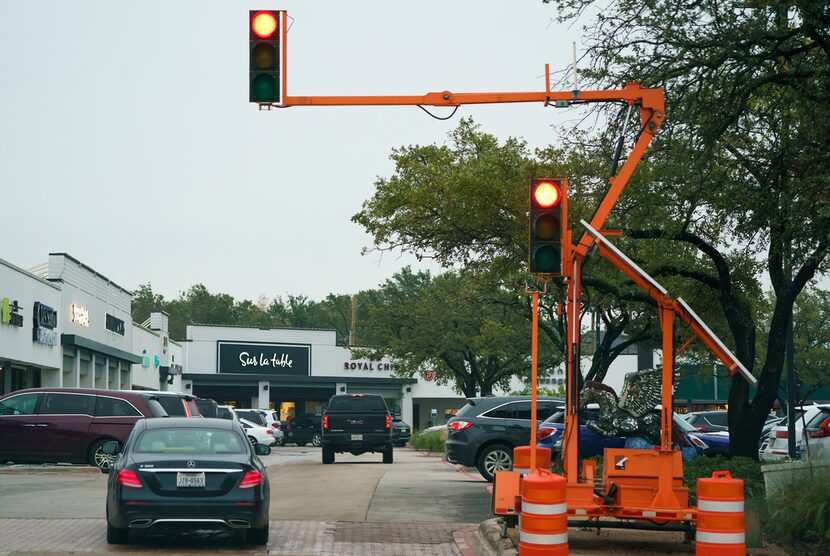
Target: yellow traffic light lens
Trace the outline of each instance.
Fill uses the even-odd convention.
[[[544,240],[551,240],[560,235],[560,223],[558,218],[552,214],[548,213],[539,216],[534,223],[534,234],[537,239]]]
[[[544,208],[548,208],[552,207],[558,203],[561,195],[560,190],[555,184],[548,182],[543,182],[537,185],[533,193],[534,200],[539,207]]]
[[[265,39],[266,38],[270,38],[275,32],[277,28],[277,21],[276,17],[273,13],[264,11],[256,14],[253,16],[251,23],[252,30],[257,37]]]
[[[273,45],[266,43],[260,43],[252,50],[252,59],[256,67],[263,70],[272,68],[275,64],[277,57],[276,49]]]

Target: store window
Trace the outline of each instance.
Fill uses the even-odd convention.
[[[75,358],[77,354],[76,349],[64,347],[63,350],[63,364],[62,369],[64,373],[68,373],[74,371]]]
[[[80,351],[80,376],[87,376],[91,369],[92,363],[91,358],[91,354],[88,352]]]

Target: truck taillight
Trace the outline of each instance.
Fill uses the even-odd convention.
[[[143,485],[138,475],[134,470],[127,469],[119,470],[117,477],[117,483],[123,486],[133,488],[143,488]]]
[[[454,421],[447,424],[447,427],[455,431],[459,431],[464,430],[472,426],[473,422],[460,420],[458,421]]]
[[[830,437],[830,416],[822,422],[818,429],[812,429],[808,431],[809,438],[821,438]]]
[[[391,429],[392,421],[392,420],[391,416],[387,414],[385,417],[385,428],[387,429]]]
[[[324,415],[322,419],[322,427],[324,430],[328,430],[329,426],[328,421],[328,415]]]

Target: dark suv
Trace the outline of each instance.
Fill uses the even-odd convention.
[[[106,470],[113,457],[102,452],[101,447],[105,442],[115,440],[123,445],[137,420],[147,417],[166,417],[171,414],[165,408],[188,417],[193,409],[198,413],[191,396],[165,392],[124,391],[72,388],[37,388],[12,392],[0,398],[0,461],[89,463]]]
[[[685,416],[687,422],[701,432],[708,433],[728,430],[728,411],[703,411],[691,413]]]
[[[492,482],[496,471],[509,470],[513,467],[513,447],[529,445],[531,425],[531,405],[529,396],[499,396],[468,399],[468,403],[447,423],[448,437],[446,444],[446,459],[451,463],[459,464],[469,467],[476,467],[485,479]],[[563,399],[538,397],[537,402],[537,422],[540,423],[565,405]]]
[[[301,447],[309,443],[316,448],[321,445],[322,432],[321,425],[323,416],[310,413],[299,415],[281,423],[281,428],[284,434],[284,438],[281,444],[290,443],[295,443]]]

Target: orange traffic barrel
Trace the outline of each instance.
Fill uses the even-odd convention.
[[[514,448],[513,457],[513,471],[526,476],[530,471],[530,458],[531,446],[519,446]],[[551,449],[544,447],[537,447],[537,468],[548,471],[551,471]]]
[[[696,555],[728,556],[745,554],[744,494],[744,482],[739,479],[733,479],[728,471],[717,471],[709,478],[700,478],[697,482],[698,513],[696,537]]]
[[[565,478],[545,470],[538,470],[522,478],[522,489],[521,510],[519,522],[519,556],[560,556],[568,554],[568,538],[566,484]]]

